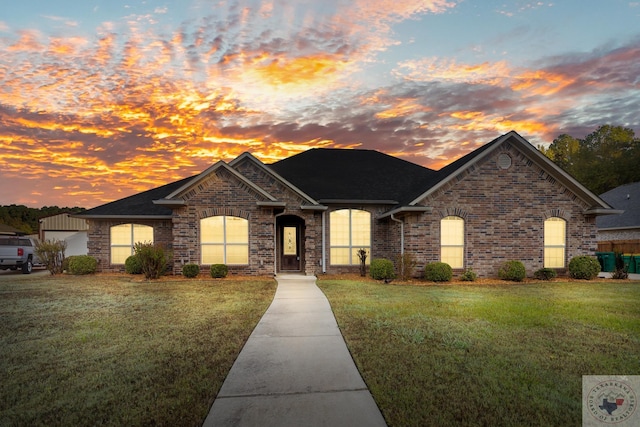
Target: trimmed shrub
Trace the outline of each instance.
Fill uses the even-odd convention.
[[[568,265],[569,271],[570,276],[575,279],[582,279],[591,280],[598,276],[601,267],[596,257],[588,256],[577,256],[572,258]]]
[[[63,264],[65,257],[65,251],[67,247],[66,241],[54,239],[53,240],[37,241],[34,250],[35,254],[40,261],[52,275],[58,274],[63,272]]]
[[[136,255],[130,255],[125,261],[125,272],[128,274],[142,274],[142,266],[139,259]]]
[[[200,266],[196,264],[191,263],[189,264],[185,264],[182,269],[182,275],[188,278],[193,278],[198,276],[200,272]]]
[[[228,267],[224,264],[212,264],[210,268],[210,273],[212,278],[223,278],[227,276],[228,272]]]
[[[96,258],[87,255],[69,256],[68,269],[69,274],[78,275],[94,274],[97,269],[97,262]]]
[[[469,268],[462,274],[460,279],[463,281],[476,281],[477,279],[477,274],[470,268]]]
[[[370,266],[370,274],[373,279],[378,280],[383,280],[387,283],[396,277],[393,262],[388,259],[381,258],[379,259],[372,259]]]
[[[449,264],[441,262],[434,262],[428,263],[425,267],[425,271],[424,278],[429,281],[438,282],[446,282],[451,280],[453,276],[453,272],[451,267]]]
[[[147,243],[136,243],[134,246],[135,255],[137,256],[140,263],[142,272],[147,280],[156,279],[163,275],[167,269],[167,265],[171,257],[170,253],[164,250],[163,245]]]
[[[410,280],[413,278],[415,270],[417,263],[416,259],[414,255],[410,253],[407,253],[396,256],[396,269],[401,280],[406,281]]]
[[[534,278],[538,279],[539,280],[549,280],[554,279],[557,275],[556,271],[553,269],[547,268],[543,268],[534,272]]]
[[[499,278],[503,280],[518,281],[523,281],[526,276],[526,270],[522,262],[517,260],[511,260],[505,262],[499,270],[498,273]]]

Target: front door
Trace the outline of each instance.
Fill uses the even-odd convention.
[[[281,271],[301,271],[300,239],[300,225],[294,224],[290,224],[281,226]]]

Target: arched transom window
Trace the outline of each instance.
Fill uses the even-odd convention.
[[[564,219],[557,217],[552,217],[545,220],[544,225],[544,268],[565,268],[566,231],[566,222]]]
[[[440,234],[441,246],[441,262],[447,263],[453,268],[463,268],[464,262],[464,219],[457,216],[447,216],[441,220]]]

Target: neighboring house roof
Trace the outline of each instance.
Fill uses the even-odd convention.
[[[600,195],[600,197],[616,209],[625,211],[619,215],[611,215],[604,217],[599,217],[595,220],[599,230],[611,229],[640,228],[640,181],[634,183],[626,184],[613,189]]]
[[[349,149],[319,149],[315,148],[269,165],[275,172],[321,203],[358,202],[374,202],[392,205],[404,203],[424,189],[437,173],[432,170],[410,162],[373,150]]]
[[[85,211],[79,214],[73,215],[74,217],[95,219],[106,218],[127,218],[134,217],[142,219],[145,218],[153,219],[160,218],[171,218],[172,212],[170,208],[154,204],[154,200],[162,199],[187,183],[195,177],[189,177],[172,183],[105,204]]]

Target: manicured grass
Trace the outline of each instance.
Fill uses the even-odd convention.
[[[590,374],[640,374],[640,283],[627,281],[623,283],[601,282],[536,283],[493,285],[448,285],[428,286],[386,285],[368,281],[320,280],[318,284],[330,301],[342,332],[359,369],[390,426],[579,426],[582,418],[581,377]]]
[[[16,275],[10,278],[3,277],[0,284],[0,425],[61,425],[68,426],[121,425],[155,425],[178,426],[201,425],[230,368],[246,340],[273,298],[276,282],[268,279],[240,280],[191,279],[187,280],[162,279],[152,282],[140,282],[130,276],[71,276],[41,277]]]

